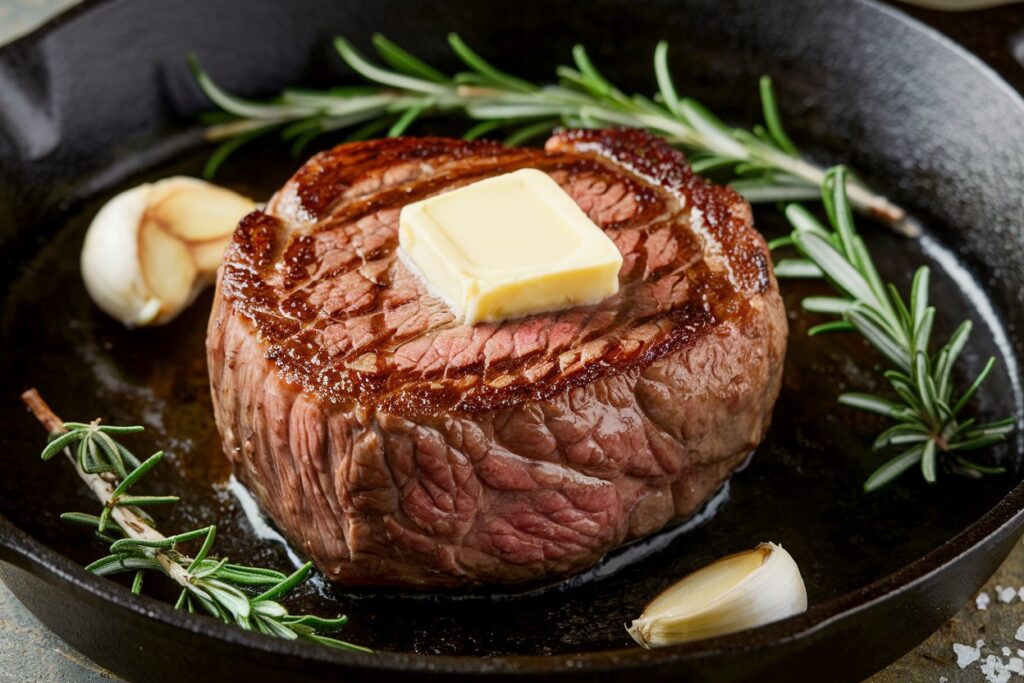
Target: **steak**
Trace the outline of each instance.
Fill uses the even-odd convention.
[[[720,488],[763,439],[779,389],[788,330],[765,242],[753,228],[750,207],[736,193],[694,176],[681,152],[639,130],[559,131],[542,150],[438,138],[397,138],[345,144],[309,159],[265,207],[241,220],[222,264],[206,342],[216,422],[233,469],[282,531],[331,579],[348,584],[395,585],[423,588],[522,582],[566,576],[592,566],[611,549],[690,516]],[[491,324],[464,325],[396,258],[399,210],[407,203],[524,166],[548,172],[617,246],[624,257],[618,294],[598,304]]]

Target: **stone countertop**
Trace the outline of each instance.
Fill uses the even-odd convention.
[[[0,46],[28,32],[42,23],[48,18],[78,3],[81,0],[0,0]]]
[[[1021,680],[1016,676],[1001,677],[999,673],[1004,667],[1017,666],[1011,663],[1011,658],[1021,658],[1020,670],[1024,672],[1024,656],[1018,655],[1017,649],[1024,649],[1024,632],[1018,641],[1016,635],[1024,623],[1024,604],[1020,591],[1024,591],[1024,545],[1017,543],[1004,563],[986,583],[977,600],[965,605],[954,617],[918,647],[893,664],[869,679],[869,683],[897,683],[938,682],[944,679],[949,682],[1000,681]],[[954,649],[955,644],[975,648],[979,639],[985,641],[978,653],[978,659],[962,668],[957,665],[958,656]],[[997,594],[997,587],[1004,589],[1003,599],[1010,598],[1008,588],[1016,592],[1009,602],[1002,601]],[[999,663],[985,662],[991,655],[1000,659]],[[986,609],[979,609],[987,597],[988,603]],[[1009,648],[1008,654],[1004,654],[1003,648]],[[972,653],[967,652],[967,659],[972,658]],[[982,668],[992,673],[986,675]],[[957,647],[963,653],[965,648]]]
[[[1024,623],[1024,602],[1018,593],[1009,603],[1000,601],[995,587],[1019,589],[1024,585],[1024,548],[1019,543],[1006,561],[982,590],[989,599],[988,609],[980,610],[975,602],[968,604],[950,621],[920,646],[870,679],[870,683],[904,683],[954,681],[1008,681],[1018,668],[1017,649],[1024,646],[1015,636]],[[118,679],[72,649],[40,623],[0,583],[0,681],[109,681]],[[909,11],[954,36],[968,47],[985,58],[994,66],[1018,88],[1024,87],[1024,70],[1007,58],[1011,51],[1024,61],[1024,10],[1016,8],[960,15],[943,15],[922,10]],[[76,4],[77,0],[0,0],[0,44],[23,34],[56,12]],[[959,658],[965,667],[959,667],[954,644],[958,644]],[[985,643],[975,652],[979,639]],[[1011,43],[1006,27],[1013,31]],[[1009,590],[1003,590],[1003,598],[1009,597]]]
[[[63,682],[88,683],[120,680],[71,648],[42,624],[0,583],[0,683],[7,681],[32,682]]]

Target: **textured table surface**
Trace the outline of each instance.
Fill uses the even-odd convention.
[[[983,681],[1002,683],[1020,679],[1024,667],[1024,548],[1019,543],[1007,560],[985,586],[983,592],[990,602],[984,611],[973,601],[918,648],[871,679],[872,683]],[[0,681],[92,682],[119,680],[73,650],[41,624],[0,584]],[[0,0],[0,44],[24,33],[55,12],[75,4],[77,0]],[[996,588],[1002,588],[1001,600]]]

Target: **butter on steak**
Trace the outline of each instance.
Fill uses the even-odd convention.
[[[216,419],[232,467],[284,533],[333,580],[349,584],[399,585],[422,588],[521,582],[568,575],[592,566],[609,550],[691,515],[720,487],[764,437],[779,388],[787,333],[786,320],[764,240],[752,227],[750,207],[734,192],[694,176],[681,153],[639,130],[559,132],[540,150],[436,138],[398,138],[346,144],[312,157],[272,199],[264,212],[253,212],[239,224],[221,270],[206,342]],[[396,256],[398,216],[402,205],[478,180],[528,167],[549,173],[618,247],[624,257],[618,294],[598,304],[495,324],[461,325]]]

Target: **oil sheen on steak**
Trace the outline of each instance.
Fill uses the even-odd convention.
[[[435,138],[398,138],[342,145],[311,158],[273,198],[264,212],[254,212],[240,222],[222,268],[206,341],[216,420],[234,470],[285,534],[332,579],[344,583],[433,587],[519,582],[568,575],[591,566],[611,549],[693,514],[728,478],[763,438],[779,390],[787,323],[764,243],[752,227],[750,207],[736,194],[694,176],[681,153],[637,130],[559,132],[540,150]],[[523,166],[547,171],[612,239],[624,256],[618,295],[595,305],[495,324],[462,325],[396,258],[398,217],[401,205]]]

